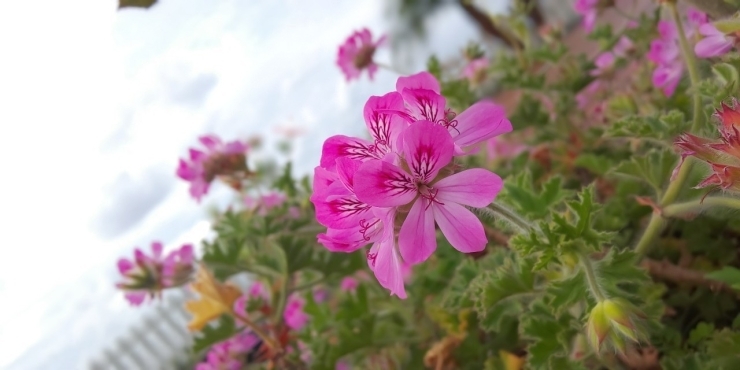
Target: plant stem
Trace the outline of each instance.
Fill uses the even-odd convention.
[[[263,331],[254,323],[246,317],[232,310],[231,313],[237,319],[244,324],[265,342],[269,346],[279,352],[283,351],[278,342],[277,342]]]
[[[701,98],[698,88],[700,78],[696,59],[693,51],[686,38],[684,28],[676,4],[671,2],[666,2],[669,8],[674,21],[677,27],[678,34],[681,53],[686,64],[691,84],[693,96],[693,116],[692,131],[695,132],[703,125],[703,116]]]
[[[492,213],[494,216],[498,216],[504,219],[515,226],[523,232],[530,232],[536,230],[534,226],[528,221],[521,216],[517,214],[513,211],[497,203],[492,203],[486,208],[479,208],[479,210]]]
[[[579,252],[578,255],[580,263],[585,274],[586,279],[590,290],[594,297],[598,302],[604,301],[606,299],[606,295],[602,291],[600,286],[597,280],[596,274],[591,259],[582,252]]]
[[[696,200],[668,205],[663,210],[663,215],[666,217],[670,217],[679,216],[688,213],[696,213],[714,207],[722,207],[736,209],[740,210],[740,199],[718,196],[716,197],[709,197],[702,200]]]
[[[642,235],[635,248],[635,252],[638,256],[642,256],[646,253],[656,236],[662,231],[664,224],[664,220],[660,214],[655,211],[652,215],[647,227]]]

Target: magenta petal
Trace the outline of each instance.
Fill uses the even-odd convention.
[[[316,218],[318,222],[327,227],[340,229],[353,227],[359,225],[361,220],[372,218],[371,207],[367,204],[361,201],[340,183],[333,183],[327,191],[327,198],[323,201],[315,201],[316,214]]]
[[[503,181],[499,176],[487,170],[478,168],[466,170],[444,178],[433,185],[434,189],[439,190],[436,195],[436,199],[445,204],[450,203],[457,203],[474,207],[486,207],[492,202],[503,187]]]
[[[723,55],[732,49],[734,45],[734,40],[730,37],[725,36],[722,32],[718,31],[710,22],[700,27],[700,31],[703,35],[707,36],[696,44],[694,49],[697,56],[704,58],[709,58]]]
[[[125,299],[132,305],[137,306],[141,305],[145,300],[147,295],[145,292],[128,292],[124,294]]]
[[[313,192],[310,198],[311,202],[322,201],[325,199],[327,190],[332,183],[338,180],[337,174],[321,167],[315,167],[314,171],[313,186]]]
[[[347,253],[352,252],[378,239],[382,230],[382,224],[379,219],[375,218],[368,221],[366,225],[370,225],[370,228],[365,228],[359,225],[351,228],[343,229],[338,229],[328,228],[327,232],[318,235],[318,241],[329,250],[333,252],[343,252]]]
[[[398,242],[401,255],[406,262],[410,264],[417,264],[422,262],[429,258],[436,249],[436,233],[434,225],[434,219],[432,211],[429,207],[429,200],[420,197],[413,205],[401,227],[398,237]]]
[[[461,113],[454,119],[458,122],[454,129],[450,127],[450,133],[453,135],[455,144],[463,147],[479,143],[498,135],[512,131],[512,127],[511,122],[507,119],[504,108],[498,105],[488,101],[482,101],[473,105]]]
[[[423,89],[430,90],[440,95],[441,90],[440,85],[436,78],[430,73],[425,71],[406,77],[399,77],[396,84],[396,90],[402,93],[404,89]]]
[[[376,146],[383,148],[387,151],[395,151],[398,138],[401,132],[407,125],[404,118],[393,112],[403,112],[405,108],[402,96],[396,92],[392,92],[382,96],[371,96],[366,103],[364,109],[364,116],[366,124],[371,134],[375,141]]]
[[[334,169],[336,158],[345,157],[352,159],[364,161],[370,159],[377,159],[382,158],[376,152],[372,143],[362,139],[350,137],[342,135],[337,135],[329,138],[324,142],[322,150],[322,156],[320,162],[321,167],[328,169]]]
[[[431,90],[423,89],[408,89],[408,88],[401,91],[404,100],[407,104],[411,115],[417,120],[426,120],[434,122],[440,122],[446,118],[445,112],[446,100],[443,96],[438,93]]]
[[[120,274],[124,275],[132,269],[134,268],[134,264],[130,261],[128,259],[122,258],[118,260],[117,266]]]
[[[211,151],[215,151],[221,144],[221,141],[217,136],[213,135],[204,135],[199,138],[199,140],[205,147]]]
[[[482,251],[486,247],[487,241],[483,227],[481,222],[471,211],[458,204],[450,202],[442,204],[434,203],[432,207],[435,220],[443,234],[454,248],[463,253],[469,253]]]
[[[395,295],[402,299],[407,297],[405,290],[401,258],[394,247],[392,238],[376,243],[375,253],[374,258],[371,262],[373,271],[378,281],[382,286],[390,291],[391,295]]]
[[[179,253],[179,259],[180,264],[186,265],[190,265],[193,263],[194,255],[193,250],[193,246],[190,244],[185,244],[180,248]]]
[[[427,121],[417,121],[409,126],[403,133],[403,145],[405,158],[413,175],[418,179],[424,182],[432,181],[443,167],[450,163],[454,150],[454,144],[451,137],[446,128],[441,125]]]
[[[363,163],[355,174],[354,183],[354,189],[358,199],[372,206],[379,207],[393,207],[407,204],[415,198],[417,191],[414,180],[412,177],[399,167],[391,163],[379,160],[373,160]]]
[[[336,159],[336,171],[340,181],[341,181],[348,190],[353,191],[353,179],[356,172],[359,168],[362,162],[345,157],[340,157]]]

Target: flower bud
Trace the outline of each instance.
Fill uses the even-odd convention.
[[[615,349],[620,352],[624,351],[626,347],[626,341],[635,342],[639,342],[643,335],[637,327],[635,320],[644,316],[639,310],[628,302],[618,298],[607,299],[596,304],[589,314],[586,333],[588,341],[593,350],[598,353],[606,342]]]

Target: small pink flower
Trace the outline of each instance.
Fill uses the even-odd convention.
[[[133,305],[137,306],[144,302],[147,297],[153,298],[158,297],[163,289],[181,286],[189,281],[193,270],[193,253],[191,245],[183,245],[180,249],[170,252],[167,256],[163,256],[163,245],[158,242],[152,242],[152,256],[145,255],[138,247],[134,252],[134,259],[130,260],[123,258],[118,261],[118,269],[124,280],[116,284],[117,288],[125,291],[125,298]]]
[[[616,59],[614,53],[610,52],[605,52],[598,55],[594,62],[596,69],[592,70],[590,73],[591,76],[600,76],[607,73],[611,71],[615,63]]]
[[[305,304],[305,300],[297,294],[293,294],[288,299],[283,316],[285,323],[290,329],[299,330],[303,328],[306,324],[308,322],[309,316],[304,313],[303,308]]]
[[[673,23],[665,21],[660,21],[658,25],[659,37],[651,42],[651,47],[647,58],[656,64],[656,68],[653,72],[652,81],[654,86],[662,90],[666,96],[672,96],[681,79],[683,71],[683,63],[681,59],[678,41],[678,31]]]
[[[725,54],[733,48],[737,40],[736,37],[727,35],[720,31],[711,23],[706,23],[699,28],[699,32],[704,38],[697,43],[694,48],[696,55],[702,58],[708,58],[717,57]]]
[[[589,33],[593,30],[598,13],[599,9],[599,0],[576,0],[574,4],[574,9],[579,15],[583,16],[582,25],[585,31]]]
[[[445,167],[452,161],[454,146],[452,138],[443,126],[429,121],[417,121],[409,126],[402,134],[404,166],[399,166],[383,160],[372,160],[362,163],[355,175],[355,189],[358,199],[375,207],[399,207],[414,203],[401,227],[398,239],[401,256],[406,263],[415,264],[425,261],[436,249],[436,239],[435,222],[453,247],[465,253],[478,252],[485,248],[487,242],[482,224],[473,213],[463,206],[484,207],[491,203],[503,185],[500,177],[484,169],[470,169],[448,176]]]
[[[347,277],[343,278],[340,284],[340,289],[341,289],[347,292],[354,292],[357,288],[359,284],[357,280],[355,278],[351,277]]]
[[[686,37],[690,39],[693,38],[696,33],[701,27],[709,22],[707,14],[700,11],[694,8],[689,7],[686,14],[687,16]]]
[[[190,182],[190,195],[198,201],[208,192],[210,184],[217,176],[223,175],[227,176],[240,172],[246,173],[245,154],[248,148],[246,144],[238,141],[223,143],[218,137],[211,135],[207,135],[199,138],[199,142],[207,149],[203,151],[191,148],[189,151],[189,160],[180,159],[177,171],[177,176],[186,181]]]
[[[489,62],[487,58],[482,57],[470,61],[465,67],[462,72],[463,76],[467,78],[471,85],[475,86],[479,84],[485,80],[487,73]]]
[[[214,344],[210,349],[206,356],[206,360],[196,365],[195,370],[238,370],[242,369],[249,356],[260,349],[261,343],[260,339],[251,332],[246,331],[237,334],[227,340]]]
[[[255,281],[251,286],[249,290],[235,301],[233,307],[234,311],[238,313],[246,314],[248,305],[250,301],[256,300],[257,302],[261,301],[265,302],[269,302],[270,294],[265,287],[263,283],[259,281]]]
[[[359,77],[362,70],[367,69],[371,81],[378,67],[373,61],[373,57],[376,50],[385,40],[385,36],[381,36],[376,42],[372,42],[372,34],[366,27],[361,30],[354,32],[343,44],[339,46],[336,63],[340,68],[348,81]]]
[[[527,149],[527,146],[519,143],[505,140],[501,139],[501,137],[495,137],[488,140],[486,144],[487,152],[487,159],[492,160],[498,158],[507,158],[514,157],[518,155]]]
[[[634,44],[627,36],[622,36],[612,50],[615,55],[619,57],[625,57],[634,48]]]
[[[329,292],[327,289],[321,288],[317,288],[313,290],[313,298],[316,303],[322,303],[326,302],[329,298]]]
[[[283,204],[288,198],[283,194],[278,192],[270,192],[259,197],[245,196],[244,201],[244,205],[249,209],[259,209],[258,214],[263,216],[268,214],[271,210]]]

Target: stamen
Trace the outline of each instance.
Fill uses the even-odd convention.
[[[375,267],[375,263],[377,255],[377,253],[372,253],[368,251],[366,257],[367,255],[367,260],[370,262],[372,267]]]

